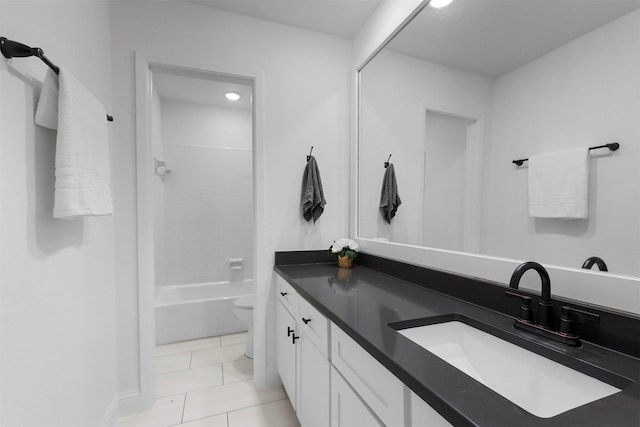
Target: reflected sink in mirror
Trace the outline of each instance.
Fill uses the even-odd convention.
[[[399,333],[502,396],[537,417],[550,418],[575,408],[620,392],[618,388],[511,343],[460,321],[467,319],[461,316],[454,320],[449,316],[441,318],[441,323],[422,322],[423,326],[408,327],[402,330],[401,322],[391,325]]]

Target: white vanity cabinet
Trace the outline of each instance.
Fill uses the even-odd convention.
[[[410,413],[411,419],[411,426],[452,427],[452,425],[429,405],[413,392],[411,392],[410,401],[411,409]]]
[[[302,427],[327,427],[330,422],[330,367],[328,346],[329,320],[296,294],[294,289],[278,275],[277,332],[277,368],[285,388]]]
[[[401,381],[339,327],[332,323],[293,289],[285,280],[277,275],[278,289],[277,316],[277,369],[302,427],[398,427],[451,426],[448,422],[419,397],[405,386]]]
[[[276,338],[277,364],[277,369],[292,406],[296,409],[296,347],[294,343],[294,335],[296,331],[294,318],[281,302],[277,302],[276,322],[277,334]]]

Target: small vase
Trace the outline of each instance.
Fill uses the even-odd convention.
[[[338,267],[341,268],[352,268],[353,266],[353,260],[351,259],[347,256],[338,256]]]

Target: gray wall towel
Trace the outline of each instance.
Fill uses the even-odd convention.
[[[314,224],[323,212],[326,202],[323,191],[321,179],[316,160],[312,155],[310,158],[305,168],[303,176],[301,194],[301,205],[303,216],[307,222],[313,219]]]
[[[391,224],[391,220],[395,215],[398,208],[401,204],[401,200],[398,193],[397,184],[393,163],[389,165],[386,169],[383,180],[380,203],[380,207],[383,217],[387,223]]]

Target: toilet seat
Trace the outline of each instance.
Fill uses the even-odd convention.
[[[239,298],[234,301],[234,307],[241,309],[248,309],[252,310],[254,307],[254,295],[249,295],[251,296],[247,296]]]

